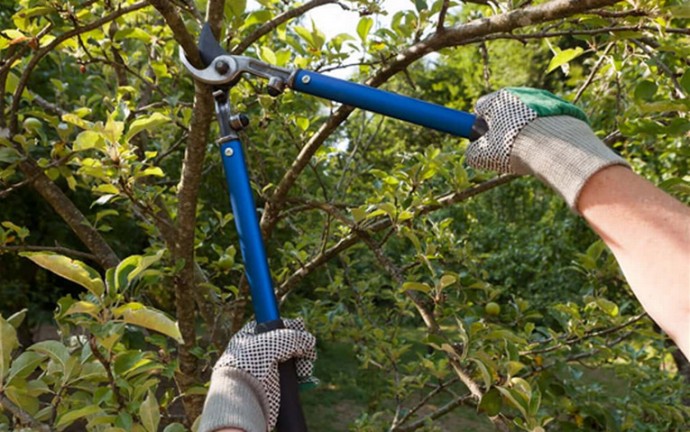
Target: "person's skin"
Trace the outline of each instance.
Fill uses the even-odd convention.
[[[629,169],[621,166],[613,166],[598,172],[585,184],[577,204],[579,211],[604,241],[614,254],[632,290],[648,314],[675,342],[686,357],[690,359],[690,209]]]

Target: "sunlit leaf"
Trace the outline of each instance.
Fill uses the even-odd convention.
[[[121,318],[124,322],[142,327],[162,333],[174,339],[179,343],[183,342],[181,334],[178,327],[177,322],[173,321],[160,311],[147,307],[140,303],[128,303],[114,311],[117,317]]]
[[[562,66],[567,64],[578,57],[584,53],[584,50],[580,47],[575,47],[577,48],[568,49],[558,52],[552,59],[547,68],[547,74]]]
[[[140,117],[133,121],[130,125],[125,138],[127,141],[140,132],[154,128],[166,123],[170,122],[170,118],[158,112],[156,112],[149,116]]]
[[[38,265],[62,277],[82,286],[97,296],[101,296],[104,291],[104,285],[99,274],[92,268],[80,261],[76,260],[60,255],[44,252],[24,252],[19,255],[28,258]]]
[[[366,16],[359,19],[357,27],[357,33],[362,41],[366,41],[374,22],[372,18]]]

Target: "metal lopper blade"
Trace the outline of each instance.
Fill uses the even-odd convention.
[[[209,24],[205,23],[201,31],[198,46],[201,58],[205,66],[207,67],[212,64],[213,60],[224,55],[229,55],[221,46],[214,36]]]

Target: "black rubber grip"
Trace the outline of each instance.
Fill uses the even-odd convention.
[[[483,136],[487,132],[489,128],[488,124],[483,117],[478,117],[472,127],[471,134],[469,138],[471,141],[475,141]]]
[[[298,381],[294,358],[283,363],[279,364],[281,400],[276,430],[279,432],[307,432],[306,420],[302,410],[299,394]]]
[[[294,358],[279,364],[281,404],[280,405],[276,428],[277,432],[307,432],[306,420],[301,405],[299,394],[299,387]],[[278,329],[285,328],[282,320],[278,320],[269,322],[258,324],[256,328],[256,333],[261,333]]]

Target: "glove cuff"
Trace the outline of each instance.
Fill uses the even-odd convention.
[[[205,403],[199,426],[198,432],[211,432],[225,428],[237,428],[249,432],[264,432],[268,430],[267,420],[269,416],[268,404],[261,383],[250,375],[238,369],[224,367],[213,370],[211,385]]]
[[[628,163],[610,149],[596,136],[585,122],[569,116],[539,117],[523,128],[515,140],[511,155],[511,166],[514,173],[532,173],[547,184],[564,198],[572,210],[577,213],[577,202],[582,189],[590,177],[607,166],[618,165],[629,167]]]

